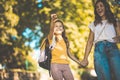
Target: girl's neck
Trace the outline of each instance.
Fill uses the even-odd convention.
[[[56,35],[56,37],[58,41],[63,40],[62,36],[60,35]]]

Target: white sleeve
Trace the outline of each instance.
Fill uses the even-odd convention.
[[[56,44],[55,35],[53,35],[52,42],[49,47],[51,49],[53,49],[54,48]]]
[[[88,27],[90,28],[93,33],[95,30],[94,22],[93,22],[91,23],[90,23]]]

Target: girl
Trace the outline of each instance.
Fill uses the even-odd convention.
[[[51,22],[50,31],[48,35],[48,38],[49,42],[52,46],[51,45],[52,49],[51,54],[52,54],[51,67],[51,73],[54,80],[64,80],[62,79],[67,80],[74,80],[74,78],[72,74],[69,66],[69,62],[68,57],[69,57],[79,64],[80,64],[80,61],[75,58],[75,57],[70,54],[69,48],[69,44],[68,39],[65,33],[65,28],[62,21],[58,19],[56,14],[52,14],[51,17]]]
[[[95,4],[94,15],[95,13],[95,21],[93,22],[89,25],[90,31],[89,37],[87,43],[85,51],[85,55],[84,58],[81,63],[82,66],[87,66],[88,64],[88,56],[90,52],[93,45],[93,41],[95,45],[94,56],[94,64],[95,70],[97,74],[98,80],[120,80],[120,70],[119,72],[120,64],[120,51],[119,51],[117,46],[116,45],[116,41],[117,43],[120,39],[120,28],[119,30],[120,25],[117,23],[115,18],[114,17],[113,13],[111,12],[109,4],[105,1],[107,0],[97,0]]]

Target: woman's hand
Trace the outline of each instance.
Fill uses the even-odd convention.
[[[117,36],[113,38],[116,43],[120,43],[120,36]]]
[[[83,67],[86,67],[88,64],[88,59],[83,59],[80,64],[82,68]]]

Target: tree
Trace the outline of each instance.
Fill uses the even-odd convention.
[[[33,49],[29,47],[31,46],[26,46],[25,43],[26,41],[30,41],[32,39],[30,38],[25,38],[22,33],[23,33],[26,28],[28,27],[32,29],[33,31],[37,28],[35,26],[39,25],[38,24],[38,18],[36,13],[37,11],[37,9],[35,1],[31,0],[27,1],[28,0],[1,0],[0,3],[1,8],[0,17],[0,49],[1,47],[0,54],[0,63],[1,63],[7,67],[8,69],[11,68],[18,68],[25,69],[25,61],[26,59],[30,60],[31,58],[28,59],[27,57],[28,53]],[[33,66],[33,65],[34,64],[30,65]]]
[[[36,47],[35,48],[39,48],[41,41],[44,37],[46,37],[49,31],[50,18],[50,14],[52,13],[56,13],[60,19],[62,19],[65,25],[67,34],[70,41],[70,45],[71,51],[75,56],[81,60],[83,58],[85,46],[87,39],[89,31],[88,27],[87,27],[89,23],[93,21],[94,17],[93,15],[94,13],[93,8],[94,2],[96,0],[92,0],[93,2],[87,0],[86,1],[82,0],[43,0],[39,2],[38,0],[1,0],[0,3],[0,50],[0,63],[4,64],[5,63],[6,63],[8,68],[14,68],[15,67],[25,69],[25,63],[24,63],[26,59],[30,61],[31,61],[32,65],[34,65],[32,62],[30,56],[28,59],[29,53],[31,53],[33,49],[33,48],[31,48],[30,44],[33,40],[37,40],[36,44],[35,42]],[[115,13],[119,20],[120,17],[119,12],[119,4],[116,5],[113,0],[111,0],[108,2],[112,4],[110,5],[114,5],[116,6],[111,8]],[[89,67],[93,67],[92,59],[93,59],[91,54],[90,57],[90,61],[91,65],[89,65]],[[73,65],[71,66],[75,69],[79,68]],[[27,36],[23,33],[28,32]],[[27,31],[25,30],[31,30],[31,32]],[[10,64],[14,65],[11,67]],[[15,65],[12,64],[16,63],[15,64]],[[26,44],[27,41],[27,46]]]

